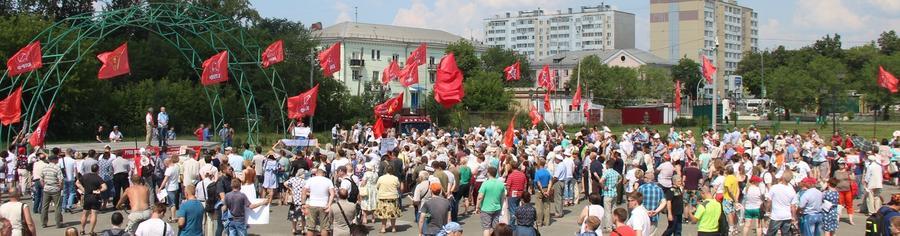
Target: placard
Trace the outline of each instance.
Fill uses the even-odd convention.
[[[269,212],[270,204],[266,204],[261,206],[260,206],[255,209],[246,208],[245,210],[247,218],[247,224],[254,225],[265,224],[269,224],[269,220],[270,216]],[[249,198],[252,205],[261,202],[263,202],[267,199],[259,198]]]

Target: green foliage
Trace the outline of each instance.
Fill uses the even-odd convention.
[[[809,85],[815,82],[806,70],[797,66],[784,66],[779,67],[772,71],[771,76],[767,76],[766,84],[768,95],[776,107],[780,107],[785,109],[787,113],[793,110],[799,110],[807,107],[807,105],[815,105],[815,98],[809,95],[816,93],[815,89]]]
[[[512,101],[512,94],[504,89],[502,82],[502,73],[479,71],[464,81],[464,87],[466,95],[461,104],[466,110],[475,111],[503,111],[508,110],[510,102]]]
[[[676,127],[693,127],[697,125],[697,123],[694,119],[690,118],[687,118],[679,117],[674,120],[673,125]]]
[[[882,33],[877,41],[882,54],[887,55],[892,55],[900,50],[900,37],[899,39],[895,30],[890,30]]]
[[[457,65],[467,79],[471,75],[473,75],[477,71],[481,70],[481,61],[476,54],[474,45],[469,41],[464,39],[460,39],[459,41],[452,43],[448,45],[445,52],[454,54]]]
[[[701,73],[700,64],[686,57],[679,60],[678,64],[672,67],[671,70],[672,77],[677,80],[684,82],[684,88],[682,91],[682,93],[694,98],[698,97],[697,96],[697,91],[699,82],[703,79]]]
[[[603,64],[597,56],[590,56],[583,59],[581,63],[581,75],[583,87],[583,96],[593,95],[595,99],[611,108],[615,108],[643,103],[652,99],[660,99],[664,100],[672,97],[673,82],[669,73],[664,69],[652,67],[643,67],[637,70],[623,67],[611,67]],[[576,88],[577,79],[570,79],[566,85],[570,88]],[[579,69],[575,68],[573,74],[577,75]]]
[[[508,87],[530,87],[534,86],[535,82],[530,69],[530,63],[526,55],[518,54],[514,51],[510,49],[503,49],[499,47],[492,47],[480,56],[484,66],[484,71],[499,73],[503,76],[501,78]],[[520,61],[520,80],[516,81],[504,81],[506,80],[504,71],[506,67],[515,63],[516,61]]]

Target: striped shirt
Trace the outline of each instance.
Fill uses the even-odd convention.
[[[60,168],[56,167],[56,165],[48,165],[43,168],[41,176],[41,181],[42,179],[44,184],[43,187],[43,192],[58,192],[61,190],[61,186],[63,181],[63,174]]]

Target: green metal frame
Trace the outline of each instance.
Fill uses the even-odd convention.
[[[209,9],[186,3],[154,3],[138,5],[123,9],[78,15],[59,21],[36,36],[33,40],[40,40],[42,44],[44,66],[40,69],[10,79],[4,71],[0,84],[8,84],[3,80],[9,80],[8,86],[0,88],[0,94],[9,94],[23,82],[25,96],[22,103],[26,106],[21,128],[30,131],[36,128],[38,118],[49,108],[72,71],[86,56],[91,59],[95,57],[92,49],[109,34],[125,27],[140,28],[158,35],[178,49],[196,73],[198,79],[202,72],[202,63],[209,55],[199,55],[196,49],[201,46],[216,51],[229,51],[229,74],[231,80],[226,84],[237,83],[244,107],[248,135],[247,143],[258,144],[259,118],[254,94],[247,71],[259,70],[271,87],[271,91],[280,104],[284,104],[286,96],[283,82],[274,67],[267,69],[261,68],[260,55],[264,48],[241,27],[241,23],[221,15]],[[219,94],[221,85],[203,87],[209,99],[214,130],[218,130],[224,123],[225,113]],[[5,136],[9,140],[16,131],[11,126],[0,127],[0,143]],[[286,127],[286,119],[283,109],[279,109],[282,127]],[[186,36],[201,40],[203,45],[192,44]]]

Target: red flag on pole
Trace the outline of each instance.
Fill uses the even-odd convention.
[[[582,92],[580,84],[577,84],[577,87],[574,95],[572,99],[571,105],[574,109],[574,107],[578,107],[581,103],[582,99],[581,100]]]
[[[328,77],[332,76],[335,72],[340,71],[341,67],[340,55],[341,53],[341,42],[336,42],[331,46],[327,49],[323,51],[318,54],[318,60],[323,72],[324,76]]]
[[[316,31],[324,29],[321,22],[314,22],[310,27],[310,31]]]
[[[436,80],[434,86],[435,100],[445,108],[449,108],[462,100],[465,95],[463,84],[463,80],[464,78],[462,72],[458,67],[455,59],[454,54],[450,53],[442,58],[437,73]]]
[[[538,111],[536,107],[537,106],[532,105],[529,112],[529,116],[531,120],[532,125],[536,125],[542,121],[544,119],[543,118]]]
[[[550,112],[551,110],[550,95],[550,91],[548,90],[545,94],[543,102],[544,111],[546,112]]]
[[[383,70],[382,75],[382,84],[387,84],[391,81],[396,80],[398,80],[400,76],[400,69],[398,64],[396,60],[392,61],[391,61],[389,65]]]
[[[716,73],[716,68],[711,61],[706,56],[702,56],[702,67],[703,71],[702,72],[707,81],[707,83],[712,84]]]
[[[515,116],[517,115],[513,115],[508,125],[508,127],[504,134],[503,142],[506,147],[513,147],[514,145],[514,141],[515,121]]]
[[[283,40],[277,40],[268,46],[262,54],[261,57],[262,62],[261,63],[263,68],[267,68],[270,66],[283,61],[284,59]]]
[[[541,71],[539,72],[538,77],[538,83],[539,87],[542,87],[547,89],[548,90],[555,90],[553,83],[552,76],[550,73],[549,67],[548,65],[544,65]]]
[[[223,51],[211,57],[203,62],[203,70],[201,80],[202,85],[206,86],[214,84],[221,83],[228,81],[228,51]]]
[[[418,74],[418,68],[416,65],[412,64],[407,64],[405,68],[400,72],[400,76],[399,78],[402,86],[407,87],[419,83]]]
[[[883,87],[887,89],[892,93],[897,93],[898,91],[898,79],[893,75],[887,71],[881,66],[879,66],[879,70],[878,81],[879,86]]]
[[[0,100],[0,122],[3,125],[10,125],[19,122],[21,117],[22,95],[23,87],[21,86],[16,89],[16,90],[3,100]]]
[[[288,119],[301,119],[307,116],[313,116],[315,112],[316,108],[319,85],[313,86],[313,88],[293,97],[289,97],[287,101]]]
[[[425,64],[426,60],[427,45],[425,43],[421,43],[418,48],[411,52],[411,54],[407,57],[405,67],[409,67],[411,65],[417,66]]]
[[[506,77],[506,81],[516,80],[516,81],[520,80],[520,74],[521,76],[520,69],[520,62],[517,60],[515,63],[505,68],[504,70]]]
[[[98,72],[98,79],[107,79],[126,74],[130,73],[129,57],[128,56],[127,43],[124,43],[112,51],[100,53],[97,58],[101,61],[102,65]]]
[[[42,55],[40,41],[36,41],[19,50],[18,52],[8,59],[7,64],[8,76],[11,77],[24,73],[38,69],[42,67]]]
[[[43,146],[49,121],[54,107],[52,104],[50,107],[40,120],[37,128],[33,132],[29,139],[30,146]]]
[[[385,128],[381,117],[376,117],[376,121],[373,127],[373,133],[375,137],[375,139],[381,139],[384,133]]]
[[[582,108],[584,112],[584,116],[587,118],[591,117],[590,116],[590,103],[587,101],[585,101],[583,106]]]
[[[389,99],[383,103],[379,104],[374,107],[374,113],[378,118],[382,115],[386,115],[391,116],[401,110],[403,106],[403,99],[404,93],[399,93],[396,97]]]
[[[677,112],[680,112],[681,104],[681,81],[676,80],[674,91],[674,106]]]

